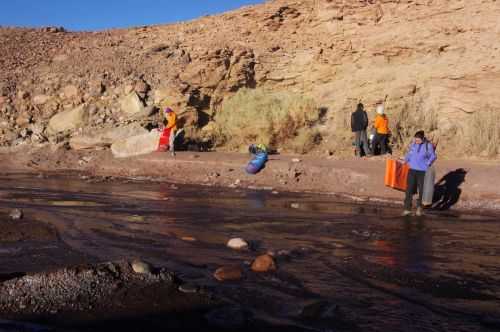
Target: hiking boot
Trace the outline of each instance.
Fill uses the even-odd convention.
[[[418,208],[417,208],[416,212],[416,216],[420,217],[424,215],[423,209],[420,207]]]
[[[404,210],[402,214],[403,217],[409,216],[411,215],[411,211],[409,210]]]

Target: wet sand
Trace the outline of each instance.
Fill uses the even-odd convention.
[[[0,179],[0,210],[5,228],[0,233],[0,274],[4,283],[23,274],[38,273],[66,267],[140,258],[168,271],[175,271],[178,280],[196,285],[216,299],[237,308],[220,312],[223,322],[239,316],[237,329],[271,329],[285,326],[290,330],[390,331],[493,331],[499,329],[500,309],[500,271],[498,267],[500,219],[496,214],[486,214],[430,211],[424,218],[399,218],[399,208],[313,195],[202,187],[197,186],[91,177],[83,181],[72,175],[35,178],[31,175],[6,176]],[[249,265],[256,256],[271,251],[276,257],[278,269],[275,273],[257,274],[250,271]],[[126,305],[129,309],[136,305],[143,309],[143,316],[155,313],[155,295],[162,286],[158,284]],[[220,283],[211,276],[219,266],[241,265],[245,275],[241,281]],[[60,311],[42,318],[43,323],[66,329],[75,313],[68,309],[67,317]],[[224,245],[232,237],[242,237],[251,243],[251,250],[235,252]],[[7,215],[11,208],[21,208],[26,216],[20,221],[9,221]],[[36,321],[40,318],[22,310],[15,315],[1,318]],[[143,321],[122,308],[114,310],[128,320],[126,325]],[[191,313],[203,327],[219,329],[203,315]],[[83,326],[104,320],[99,314],[91,313]],[[166,325],[167,320],[153,320],[152,331]],[[106,330],[105,326],[97,324],[92,330]]]

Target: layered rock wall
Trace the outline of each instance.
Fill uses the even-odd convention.
[[[199,129],[210,122],[224,100],[242,88],[259,88],[312,96],[327,112],[321,128],[324,146],[339,138],[334,135],[343,129],[348,131],[346,120],[357,102],[362,101],[370,111],[376,102],[385,101],[389,115],[399,122],[402,110],[419,119],[432,118],[432,134],[451,141],[458,135],[475,135],[468,126],[473,113],[495,110],[500,101],[500,96],[496,91],[500,83],[500,23],[500,3],[493,0],[377,0],[370,1],[312,0],[304,1],[277,0],[216,16],[204,17],[194,21],[179,24],[97,32],[74,33],[58,29],[0,29],[0,145],[36,144],[64,140],[88,130],[139,123],[145,126],[156,126],[159,118],[157,109],[168,104],[177,109],[185,126]],[[63,133],[50,129],[49,122],[54,115],[81,108],[85,109],[85,115],[78,117],[78,124],[68,124]],[[453,154],[461,154],[454,145],[442,148]]]

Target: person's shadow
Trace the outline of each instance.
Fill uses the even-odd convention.
[[[450,172],[441,178],[436,184],[433,199],[433,208],[437,210],[448,210],[458,202],[462,193],[462,189],[459,187],[465,182],[465,178],[467,173],[466,169],[460,168]]]

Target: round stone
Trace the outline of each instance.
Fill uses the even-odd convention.
[[[15,209],[10,212],[9,217],[14,220],[17,220],[22,219],[23,215],[23,212],[19,209]]]
[[[227,244],[227,247],[232,248],[230,249],[241,250],[248,249],[249,246],[247,242],[241,238],[232,238],[234,239],[230,239]]]
[[[151,265],[143,261],[139,260],[134,260],[131,264],[131,266],[134,272],[140,274],[150,274],[152,270]]]
[[[196,293],[199,291],[199,287],[197,285],[189,284],[182,284],[184,285],[180,285],[178,289],[179,289],[180,292],[189,294]]]
[[[255,259],[251,267],[252,271],[257,272],[266,272],[275,271],[276,269],[276,265],[274,260],[271,255],[266,254],[260,256]]]
[[[222,267],[217,269],[214,274],[214,278],[218,280],[219,281],[234,281],[239,280],[243,277],[243,272],[241,268],[237,266],[228,266],[226,267]]]

